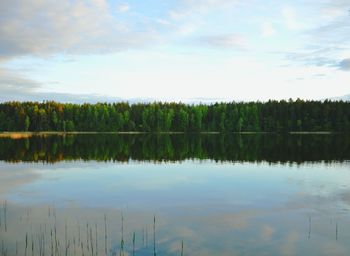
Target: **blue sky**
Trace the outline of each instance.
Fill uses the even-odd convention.
[[[350,94],[350,0],[296,0],[292,1],[222,0],[180,0],[176,1],[150,0],[139,1],[97,0],[86,1],[68,0],[55,1],[27,0],[1,0],[0,5],[0,101],[15,100],[52,100],[80,102],[112,101],[116,100],[147,101],[159,100],[192,102],[237,101],[298,98],[309,99],[322,99]]]

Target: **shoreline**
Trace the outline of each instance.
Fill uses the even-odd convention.
[[[257,134],[273,134],[280,135],[284,134],[295,135],[320,135],[343,134],[348,134],[345,132],[323,131],[316,131],[312,132],[306,131],[299,131],[301,132],[292,131],[284,133],[274,132],[140,132],[136,131],[122,132],[110,132],[84,131],[86,132],[78,131],[69,132],[55,131],[51,131],[29,132],[22,132],[0,132],[0,138],[4,138],[8,137],[16,139],[17,138],[24,138],[34,136],[57,135],[77,135],[100,134],[131,135],[154,134],[166,134],[170,135],[175,134],[196,134],[207,135],[230,134],[252,135]]]

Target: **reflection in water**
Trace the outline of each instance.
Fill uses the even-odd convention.
[[[195,217],[188,212],[186,217],[179,217],[169,214],[154,217],[150,212],[126,210],[122,212],[116,209],[72,208],[57,208],[53,205],[32,206],[25,208],[12,204],[7,206],[9,216],[6,220],[2,219],[0,230],[1,247],[0,251],[1,255],[167,255],[323,255],[346,255],[350,248],[347,242],[350,237],[349,232],[350,223],[347,216],[338,216],[336,220],[325,216],[317,216],[310,229],[306,216],[292,216],[296,213],[270,212],[260,212],[247,211],[215,214],[211,216],[206,215]]]
[[[270,255],[348,255],[350,234],[349,142],[347,137],[339,135],[315,136],[235,135],[160,135],[156,136],[126,135],[67,135],[10,139],[0,138],[0,194],[0,256],[63,255]],[[200,160],[185,160],[193,157]],[[212,159],[222,161],[218,162],[203,159]],[[283,164],[290,161],[298,164]]]
[[[2,208],[1,217],[5,217],[2,221],[0,226],[1,250],[1,255],[131,255],[153,255],[158,252],[162,253],[162,241],[159,242],[160,249],[157,248],[158,244],[156,240],[156,217],[149,218],[149,223],[142,214],[128,216],[119,211],[115,210],[105,209],[105,213],[92,209],[85,209],[83,213],[80,209],[56,209],[54,205],[49,205],[31,208],[25,208],[14,205],[9,206],[11,207]],[[10,219],[6,218],[6,209],[10,210]],[[177,253],[167,255],[179,255],[180,249]],[[134,217],[136,221],[130,219]]]
[[[350,159],[350,136],[340,135],[283,135],[269,134],[261,135],[247,134],[243,135],[233,134],[195,134],[127,135],[105,134],[82,134],[78,135],[58,135],[32,136],[28,138],[13,139],[4,137],[0,138],[0,159],[11,162],[27,161],[34,162],[47,162],[52,163],[64,160],[80,160],[117,161],[126,162],[130,159],[144,161],[182,161],[188,159],[210,159],[218,161],[243,161],[294,162],[301,163],[307,161],[341,161]]]
[[[180,163],[155,164],[151,163],[132,163],[126,164],[91,162],[64,162],[53,165],[31,164],[20,163],[15,165],[7,163],[0,163],[0,177],[5,173],[11,173],[15,176],[25,175],[26,168],[36,178],[9,188],[0,195],[0,202],[7,200],[6,231],[4,224],[4,203],[0,212],[1,219],[0,238],[8,255],[25,255],[27,242],[27,255],[40,255],[40,250],[47,255],[67,255],[88,255],[92,254],[107,255],[120,255],[121,250],[128,255],[150,255],[154,255],[154,243],[157,255],[180,255],[184,241],[184,255],[331,255],[345,255],[350,248],[347,242],[350,238],[350,227],[349,216],[350,202],[345,195],[349,193],[348,181],[350,176],[348,163],[326,165],[322,163],[310,165],[280,165],[241,163],[229,163],[219,164],[209,161],[187,161]],[[157,217],[154,229],[154,213]],[[7,181],[0,180],[1,186]]]

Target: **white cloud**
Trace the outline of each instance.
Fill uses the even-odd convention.
[[[174,9],[169,11],[169,17],[174,20],[188,19],[195,16],[201,16],[213,11],[218,10],[222,11],[223,10],[227,11],[233,8],[238,6],[238,4],[243,4],[249,1],[237,0],[181,0],[179,5]]]
[[[118,6],[117,7],[118,12],[122,13],[127,12],[130,10],[130,5],[127,3],[123,3]]]
[[[349,0],[328,0],[326,4],[322,7],[321,11],[322,17],[329,21],[329,20],[333,20],[336,19],[340,17],[349,16],[349,10],[350,4]]]
[[[0,70],[0,89],[1,101],[6,97],[13,99],[24,97],[31,99],[46,98],[52,92],[56,99],[79,97],[80,92],[88,93],[83,97],[92,99],[101,92],[120,97],[159,97],[168,98],[174,95],[179,99],[184,99],[184,91],[191,98],[221,98],[226,97],[228,92],[240,99],[282,98],[286,95],[305,97],[318,93],[314,98],[324,98],[325,94],[334,95],[348,94],[345,84],[349,82],[348,73],[340,70],[349,70],[349,46],[350,38],[348,30],[350,24],[348,0],[322,0],[320,4],[310,0],[302,6],[291,3],[276,4],[273,0],[263,4],[248,0],[183,0],[175,1],[170,4],[162,1],[162,8],[155,4],[143,10],[134,5],[131,13],[128,0],[123,0],[119,6],[115,1],[99,0],[84,1],[76,0],[47,1],[29,0],[0,0],[0,63],[1,67],[14,67],[8,60],[14,60],[24,56],[34,56],[38,59],[47,58],[52,65],[47,75],[46,70],[32,70],[27,72],[28,76],[24,77],[21,73]],[[51,56],[63,55],[74,55],[79,63],[74,71],[67,69],[68,64],[57,64]],[[191,60],[185,71],[181,68],[190,60],[184,59],[178,62],[174,52],[180,52],[195,56],[198,61]],[[311,81],[310,74],[305,75],[303,69],[312,67],[323,69],[316,71],[326,76]],[[94,56],[101,55],[106,58],[116,52],[121,52],[106,64],[94,62]],[[240,57],[240,61],[223,64],[222,60],[217,60],[223,56],[230,58]],[[152,49],[164,53],[166,58],[157,58],[152,55]],[[283,53],[283,57],[275,55],[266,57],[266,51],[278,51]],[[137,61],[130,60],[142,55],[146,61],[141,67]],[[60,81],[59,86],[51,87],[45,81]],[[162,70],[166,63],[174,63],[174,67]],[[267,42],[262,39],[272,36],[276,39]],[[119,56],[127,54],[124,62],[120,61]],[[318,89],[305,90],[319,83]],[[209,47],[223,50],[213,52]],[[287,66],[286,70],[278,67],[282,65]],[[281,60],[289,51],[288,58]],[[262,65],[255,64],[260,61],[266,63]],[[154,64],[152,71],[146,70]],[[138,49],[138,51],[125,51],[130,49]],[[292,83],[294,88],[286,89]],[[86,72],[87,65],[92,68]],[[329,18],[322,18],[323,13]],[[133,72],[136,66],[140,69]],[[110,66],[111,72],[106,71]]]
[[[158,18],[157,17],[156,22],[162,25],[167,26],[171,24],[168,20],[160,18]]]
[[[297,22],[297,18],[296,14],[295,9],[289,6],[284,6],[282,10],[282,16],[284,17],[284,21],[287,28],[291,30],[295,30],[300,28],[300,24]]]
[[[171,10],[169,13],[169,17],[173,20],[179,20],[185,17],[188,17],[189,13],[189,11],[187,10],[180,10],[182,11],[176,10]]]
[[[74,66],[79,66],[79,62],[66,68],[75,72],[77,77],[82,77],[77,81],[79,85],[70,86],[75,81],[71,80],[64,81],[65,86],[62,92],[67,91],[77,94],[82,91],[91,94],[97,93],[102,91],[106,94],[126,98],[151,98],[159,100],[168,100],[183,101],[195,98],[215,98],[225,100],[259,100],[296,98],[311,99],[321,99],[338,95],[344,95],[349,93],[349,80],[348,73],[326,67],[301,66],[297,67],[278,67],[276,62],[262,61],[256,60],[254,55],[248,56],[244,53],[239,55],[224,51],[223,55],[212,58],[202,52],[187,54],[179,54],[159,53],[155,51],[140,54],[136,52],[132,54],[122,53],[117,56],[125,68],[116,68],[112,65],[102,64],[97,73],[93,67],[76,73]],[[57,73],[57,77],[62,77],[61,73]],[[321,77],[314,74],[326,74]]]
[[[224,13],[232,15],[231,11],[237,8],[238,4],[245,3],[248,1],[236,0],[181,0],[178,5],[174,8],[168,11],[168,19],[172,21],[177,29],[174,30],[181,36],[187,36],[192,34],[198,30],[205,30],[206,26],[207,26],[213,23],[213,20],[207,19],[207,15],[214,13]]]
[[[261,32],[263,37],[268,37],[273,36],[276,32],[273,26],[270,22],[269,22],[266,21],[262,23],[261,28]]]
[[[191,22],[187,23],[186,23],[179,26],[176,31],[178,35],[182,36],[186,36],[191,34],[195,32],[198,26],[197,24],[193,23],[189,23]]]
[[[120,101],[123,99],[116,97],[112,97],[104,95],[92,94],[88,94],[76,93],[76,94],[64,92],[63,93],[53,92],[43,92],[42,90],[45,85],[49,84],[49,82],[43,83],[38,82],[32,79],[17,71],[3,68],[0,67],[0,96],[1,94],[0,102],[11,101],[34,101],[53,100],[61,102],[71,102],[75,103],[94,102],[105,102]]]
[[[201,12],[206,12],[213,9],[214,8],[228,8],[238,4],[239,3],[244,1],[241,0],[183,0],[184,4],[188,7],[186,8],[190,8],[193,10]]]
[[[106,0],[91,0],[92,4],[97,7],[100,8],[106,8],[108,4]]]
[[[6,98],[8,96],[21,96],[21,93],[27,94],[39,88],[40,88],[40,84],[30,79],[20,75],[16,72],[2,68],[0,68],[0,93],[2,97],[2,98]]]
[[[157,39],[156,31],[147,27],[142,19],[131,20],[129,24],[114,15],[111,6],[104,0],[82,1],[57,1],[51,0],[45,1],[27,0],[25,3],[19,0],[2,0],[0,3],[0,15],[1,19],[0,28],[0,58],[4,58],[30,55],[45,56],[58,53],[99,53],[123,50],[138,47],[154,43]],[[125,5],[120,9],[124,11],[129,7]]]
[[[214,47],[227,48],[236,48],[242,50],[247,48],[248,47],[248,43],[246,39],[243,35],[239,34],[225,34],[221,35],[215,35],[200,37],[198,41],[204,44],[207,45]]]

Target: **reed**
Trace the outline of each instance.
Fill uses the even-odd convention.
[[[10,255],[33,256],[60,256],[77,255],[81,256],[116,255],[123,256],[140,254],[144,255],[147,252],[155,256],[157,255],[156,241],[157,229],[157,220],[156,215],[152,216],[152,226],[146,225],[138,231],[126,230],[125,220],[125,216],[123,212],[121,214],[121,222],[119,250],[114,247],[109,248],[108,243],[109,231],[107,225],[107,216],[105,213],[100,221],[95,221],[93,225],[87,220],[84,228],[77,220],[75,228],[70,228],[71,219],[67,218],[62,219],[51,206],[43,210],[45,217],[42,222],[37,223],[32,219],[31,208],[26,209],[26,213],[19,215],[19,219],[27,214],[27,221],[19,222],[19,225],[26,225],[23,228],[25,236],[23,243],[19,240],[15,240],[11,249],[6,248],[7,242],[5,238],[1,242],[0,256]],[[148,248],[149,230],[152,227],[152,247]],[[104,226],[104,235],[99,234],[99,222]],[[131,238],[130,245],[125,241],[125,237],[129,237],[129,233]],[[118,246],[118,240],[112,242],[112,246]],[[182,241],[181,255],[183,255],[183,243]],[[3,224],[1,232],[4,232],[4,220]],[[2,217],[5,212],[1,209]],[[6,232],[12,233],[10,229]],[[2,207],[5,209],[5,202]],[[9,227],[12,228],[11,222]],[[140,240],[138,244],[138,236]],[[85,229],[82,233],[82,228]]]
[[[69,249],[67,238],[67,220],[65,220],[65,255],[68,256],[68,247]]]
[[[105,233],[105,256],[107,256],[107,217],[105,213],[104,215],[104,219]]]
[[[121,212],[121,235],[120,250],[120,256],[124,256],[124,219],[123,212]]]
[[[4,212],[4,224],[5,232],[7,232],[7,201],[5,200],[3,208]]]
[[[336,235],[335,233],[336,237],[336,242],[338,239],[338,223],[336,221]]]
[[[86,228],[86,246],[88,253],[90,251],[89,244],[89,225],[87,221]]]
[[[90,244],[91,252],[91,256],[94,256],[94,249],[93,240],[92,229],[90,226]]]
[[[78,222],[78,244],[82,243],[81,242],[81,229],[79,221]]]
[[[309,226],[308,235],[308,239],[312,238],[311,237],[311,217],[309,217]]]
[[[51,245],[51,256],[55,255],[54,254],[54,250],[53,239],[53,231],[51,226],[50,231]]]
[[[98,255],[98,234],[97,227],[97,223],[95,223],[95,244],[96,256]]]
[[[76,241],[74,236],[73,241],[73,255],[76,256]]]
[[[153,229],[153,255],[156,256],[156,217],[154,214]]]
[[[181,248],[181,256],[183,256],[184,252],[184,244],[182,239]]]
[[[25,240],[25,251],[24,255],[26,256],[27,255],[28,241],[28,233],[26,233]]]
[[[133,232],[133,240],[132,238],[133,245],[133,251],[132,252],[133,256],[135,255],[135,238],[136,240],[135,232]]]

